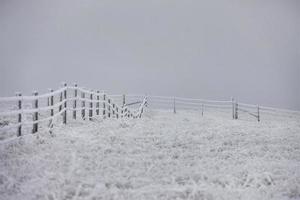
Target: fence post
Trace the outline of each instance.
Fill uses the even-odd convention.
[[[104,92],[103,97],[103,118],[105,118],[106,114],[106,103],[105,105],[106,99],[106,95]]]
[[[115,117],[115,103],[113,103],[112,110],[112,117]]]
[[[81,99],[82,97],[81,102],[82,109],[81,116],[82,114],[82,119],[85,120],[85,92],[82,91],[81,94]]]
[[[118,120],[119,116],[119,110],[117,106],[116,108],[116,117]]]
[[[63,92],[61,92],[60,95],[60,101],[59,99],[60,103],[63,101]],[[59,113],[62,109],[62,104],[60,104],[59,109]]]
[[[126,103],[126,97],[124,93],[123,95],[122,107],[121,114],[121,118],[125,117],[124,116],[124,107]]]
[[[67,88],[67,83],[64,83],[64,85],[65,89],[63,93],[64,93],[64,99],[65,103],[64,101],[64,107],[65,111],[63,113],[63,123],[66,124],[67,124],[67,90],[66,86]]]
[[[238,119],[238,104],[236,100],[235,107],[235,119]]]
[[[74,87],[75,87],[74,91],[74,95],[73,108],[73,119],[77,120],[76,119],[77,115],[76,111],[77,105],[77,98],[78,94],[77,85],[75,82]]]
[[[91,92],[90,97],[90,101],[91,99],[90,103],[89,116],[89,120],[92,120],[93,114],[93,95]]]
[[[22,112],[21,114],[22,110],[22,101],[21,96],[23,95],[19,92],[17,92],[16,95],[17,97],[21,97],[20,98],[17,103],[20,114],[19,112],[18,117],[18,123],[19,123],[17,136],[21,136],[22,134],[22,123],[21,125],[22,121]]]
[[[37,111],[33,113],[33,126],[32,133],[36,133],[38,130],[38,121],[37,123],[38,119],[38,113]],[[34,99],[33,103],[33,107],[34,109],[38,109],[38,101],[37,97],[35,98],[37,99]],[[34,91],[33,94],[35,96],[39,96],[38,95],[38,92],[36,91]]]
[[[234,98],[233,97],[231,98],[232,104],[232,118],[235,119],[235,109]]]
[[[54,104],[54,97],[52,94],[50,97],[50,106],[53,106]],[[51,117],[55,116],[54,115],[54,108],[51,108],[50,113]],[[49,125],[50,128],[52,125],[53,119],[51,119]],[[50,89],[50,92],[53,93],[53,89]]]
[[[100,93],[99,95],[100,91],[97,91],[97,97],[96,110],[96,114],[98,117],[99,113],[100,101]]]
[[[173,111],[175,115],[176,113],[176,100],[174,96],[173,103]]]
[[[204,114],[204,104],[202,102],[202,118]]]
[[[123,105],[124,106],[126,102],[125,99],[125,97],[126,99],[125,94],[123,94],[123,103],[122,101]]]
[[[257,114],[258,122],[260,122],[260,109],[258,104],[257,106]]]
[[[128,117],[127,107],[125,107],[124,112],[125,112],[125,116],[123,117]]]
[[[110,106],[111,101],[108,97],[108,118],[112,117],[111,116],[111,104]]]

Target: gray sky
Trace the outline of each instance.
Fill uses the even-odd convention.
[[[228,99],[233,96],[244,102],[296,109],[300,110],[300,0],[227,0],[213,1],[153,0],[122,1],[104,0],[0,0],[0,96],[12,96],[16,90],[30,95],[33,89],[43,93],[50,87],[56,89],[63,80],[69,83],[75,82],[83,86],[102,89],[112,93],[142,93],[216,99]]]

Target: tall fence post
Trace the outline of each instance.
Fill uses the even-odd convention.
[[[96,110],[96,115],[99,116],[99,112],[100,102],[100,91],[97,91],[97,97]]]
[[[257,117],[259,123],[260,121],[260,108],[258,104],[257,106]]]
[[[235,119],[238,119],[238,102],[236,100],[235,107]]]
[[[93,95],[94,94],[90,93],[90,101],[91,99],[90,103],[89,116],[89,120],[92,120],[93,114]]]
[[[63,93],[64,93],[64,109],[65,109],[63,113],[63,123],[66,124],[67,124],[67,83],[64,83],[64,85],[65,89]]]
[[[204,104],[202,102],[202,118],[204,114]]]
[[[22,134],[22,123],[21,125],[22,121],[22,101],[21,97],[22,95],[19,91],[18,93],[17,91],[16,96],[20,98],[17,103],[20,114],[19,112],[18,117],[18,123],[19,123],[17,136],[21,136]]]
[[[32,133],[36,133],[38,130],[38,111],[37,111],[33,113],[33,126]],[[38,100],[37,95],[38,97],[38,93],[39,92],[35,91],[34,90],[33,95],[36,96],[36,100],[35,98],[33,102],[33,107],[34,109],[38,109]]]
[[[104,92],[103,97],[103,118],[105,118],[106,114],[106,102],[105,104],[106,100],[106,95]]]
[[[233,97],[231,98],[232,104],[232,118],[235,119],[235,107],[234,98]]]
[[[108,118],[112,117],[111,116],[111,101],[108,97]]]
[[[175,115],[176,113],[176,100],[174,96],[173,103],[173,111]]]
[[[51,107],[53,108],[51,108],[50,112],[50,116],[53,117],[54,115],[54,108],[52,106],[54,105],[54,97],[52,94],[50,97],[50,102],[49,102]],[[53,122],[53,119],[51,119],[49,123],[49,127],[52,127],[53,123],[52,125]],[[53,93],[53,89],[50,89],[50,93]]]
[[[74,94],[73,109],[73,119],[77,120],[76,119],[77,115],[76,111],[77,107],[77,102],[78,92],[77,87],[78,87],[76,83],[74,85],[75,89],[74,90]]]
[[[82,91],[81,94],[81,104],[82,110],[81,111],[82,119],[85,120],[85,92]]]

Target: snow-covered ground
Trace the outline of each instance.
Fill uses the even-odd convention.
[[[300,118],[271,118],[260,123],[252,119],[231,120],[229,115],[224,116],[214,113],[208,113],[203,117],[198,113],[180,111],[175,115],[171,112],[147,110],[142,119],[118,120],[97,120],[93,122],[72,122],[65,126],[55,127],[52,136],[46,130],[34,135],[30,135],[13,142],[0,144],[0,199],[6,200],[25,199],[89,199],[93,200],[104,199],[212,199],[300,199]]]

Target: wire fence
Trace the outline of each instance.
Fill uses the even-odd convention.
[[[231,115],[232,119],[244,118],[247,116],[260,122],[263,116],[266,120],[266,117],[270,116],[275,117],[300,117],[300,111],[296,111],[263,106],[238,102],[233,98],[229,100],[210,100],[206,99],[186,98],[180,97],[160,96],[148,95],[148,100],[149,108],[158,109],[165,109],[170,110],[175,113],[181,110],[190,110],[199,111],[203,115],[208,112],[213,111],[218,111],[227,113]],[[139,99],[143,95],[128,95]]]

